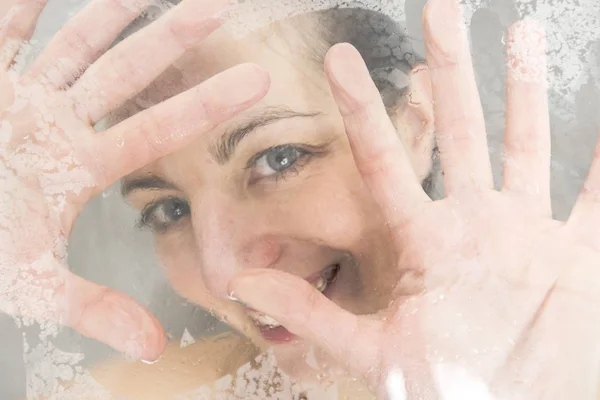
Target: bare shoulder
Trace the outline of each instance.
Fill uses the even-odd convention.
[[[142,399],[146,400],[161,399],[173,399],[179,394],[195,389],[204,385],[210,385],[221,377],[234,373],[239,367],[256,357],[258,351],[249,341],[234,334],[228,334],[206,338],[182,349],[177,343],[169,344],[165,352],[159,361],[153,364],[145,364],[141,362],[132,362],[121,359],[112,360],[95,367],[92,372],[93,378],[116,395],[124,396],[129,399]]]

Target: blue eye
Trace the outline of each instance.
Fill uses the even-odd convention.
[[[190,215],[190,207],[187,201],[173,197],[169,197],[149,204],[149,205],[145,207],[141,214],[141,218],[139,222],[140,227],[146,226],[159,233],[163,233],[182,219]]]
[[[282,173],[293,166],[304,156],[308,154],[308,152],[293,145],[284,145],[271,148],[262,153],[255,161],[253,167],[255,173],[260,177],[266,177]]]

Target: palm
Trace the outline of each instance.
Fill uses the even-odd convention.
[[[597,390],[599,318],[594,311],[600,303],[597,290],[599,284],[600,244],[594,231],[600,222],[600,162],[595,161],[582,194],[567,222],[553,221],[550,203],[550,144],[545,75],[545,52],[543,32],[534,22],[522,22],[512,26],[508,43],[507,106],[503,187],[495,192],[486,142],[485,127],[465,33],[460,27],[457,0],[431,0],[425,10],[427,57],[433,92],[437,143],[440,150],[446,198],[433,202],[421,189],[358,52],[343,44],[331,49],[326,62],[330,84],[343,118],[358,169],[384,214],[395,239],[400,277],[390,307],[375,316],[357,316],[339,308],[301,279],[284,278],[276,271],[244,271],[229,286],[244,302],[281,322],[287,329],[322,348],[350,374],[367,382],[381,397],[426,399],[431,398],[593,398]],[[284,293],[287,298],[275,299],[274,293]]]
[[[567,226],[550,218],[537,215],[521,201],[503,193],[477,193],[474,198],[448,199],[423,206],[423,218],[416,218],[403,228],[398,238],[400,248],[410,248],[412,252],[404,255],[398,264],[406,275],[419,271],[422,287],[418,295],[404,293],[414,293],[414,278],[406,289],[401,279],[397,289],[398,297],[385,320],[382,343],[399,343],[380,360],[383,372],[402,365],[413,366],[402,370],[410,393],[428,391],[434,386],[443,393],[449,380],[456,379],[461,369],[470,373],[472,379],[516,398],[522,395],[531,398],[566,398],[577,390],[573,385],[566,393],[562,382],[540,384],[540,377],[566,376],[572,369],[593,368],[596,357],[592,352],[580,357],[574,365],[566,362],[576,351],[572,345],[596,330],[597,323],[589,319],[600,304],[600,297],[594,295],[582,284],[592,277],[600,256],[593,248],[579,244]],[[517,382],[538,382],[523,394]],[[577,271],[570,271],[572,260],[586,260]],[[580,321],[564,331],[571,318]],[[385,382],[386,376],[378,376],[378,383]],[[584,391],[577,398],[587,398]],[[412,246],[405,241],[417,241]]]
[[[61,93],[53,91],[41,84],[24,85],[7,80],[0,83],[3,91],[14,101],[0,112],[5,116],[2,120],[3,125],[11,128],[3,143],[1,159],[7,169],[6,178],[12,178],[14,185],[11,195],[12,200],[5,203],[13,211],[8,214],[7,226],[19,226],[29,218],[47,220],[47,223],[40,223],[38,229],[56,239],[60,232],[68,234],[71,227],[63,224],[71,221],[61,222],[61,215],[71,209],[77,203],[84,204],[90,197],[90,192],[82,189],[94,187],[96,170],[89,153],[89,139],[94,131],[91,126],[75,114],[76,104]],[[24,203],[30,205],[24,208],[17,206]],[[39,256],[39,249],[31,256]]]
[[[0,160],[3,167],[3,214],[0,224],[4,237],[0,245],[0,251],[7,260],[0,265],[0,274],[3,278],[2,283],[0,310],[8,313],[50,320],[58,319],[56,302],[40,302],[38,291],[57,291],[64,283],[63,276],[57,276],[55,268],[66,255],[66,242],[75,214],[75,205],[81,207],[89,198],[95,180],[91,168],[82,161],[91,159],[83,156],[82,146],[77,145],[90,135],[91,128],[74,115],[74,105],[58,93],[49,91],[41,84],[25,85],[15,82],[8,73],[0,83],[3,92],[14,101],[0,111],[4,116],[2,123],[6,130]],[[37,306],[35,315],[28,311]]]

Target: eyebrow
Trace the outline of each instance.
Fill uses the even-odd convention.
[[[312,118],[323,114],[319,112],[309,113],[295,111],[283,106],[272,106],[263,108],[255,113],[246,117],[246,119],[237,126],[229,130],[222,134],[215,144],[210,150],[212,157],[221,165],[227,163],[231,158],[240,142],[258,129],[283,120],[295,118]],[[156,190],[167,189],[178,190],[177,186],[160,177],[152,175],[127,179],[123,179],[121,186],[121,193],[123,197],[126,197],[132,192],[136,190]]]
[[[258,129],[272,124],[282,120],[297,118],[313,118],[322,114],[321,112],[308,113],[295,111],[289,108],[281,106],[263,108],[259,111],[249,116],[237,126],[223,133],[211,150],[213,158],[220,164],[225,164],[230,160],[240,142]]]
[[[124,179],[121,185],[121,193],[124,198],[133,191],[138,190],[147,190],[170,189],[177,190],[178,188],[174,185],[163,179],[159,177],[154,175],[153,175],[130,179]]]

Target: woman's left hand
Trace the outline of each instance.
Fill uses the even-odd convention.
[[[542,29],[532,21],[521,21],[511,28],[508,46],[507,110],[503,188],[494,190],[485,132],[485,124],[474,76],[467,39],[456,0],[431,0],[426,8],[424,24],[427,37],[427,59],[433,87],[436,133],[444,175],[446,198],[433,202],[423,191],[414,174],[377,91],[358,53],[348,45],[337,45],[328,53],[326,68],[330,84],[346,126],[357,167],[391,227],[400,257],[396,266],[403,274],[389,308],[373,316],[356,316],[340,308],[300,278],[274,270],[246,269],[230,283],[230,291],[250,306],[274,318],[292,332],[325,351],[352,376],[365,380],[381,398],[508,399],[591,399],[597,396],[599,369],[600,311],[600,149],[596,154],[588,179],[567,223],[553,220],[550,202],[550,138],[546,88],[545,39]],[[418,294],[406,292],[417,277],[422,287]]]

